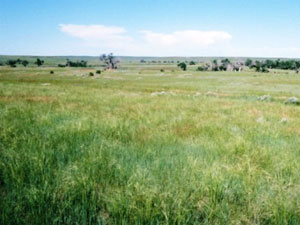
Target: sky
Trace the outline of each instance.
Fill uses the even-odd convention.
[[[86,55],[97,56],[104,53],[112,52],[116,55],[131,56],[209,56],[264,57],[279,57],[300,58],[300,0],[294,0],[200,0],[95,0],[13,0],[1,0],[0,7],[0,55]]]

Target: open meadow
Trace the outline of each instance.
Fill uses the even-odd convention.
[[[5,66],[0,67],[0,224],[192,224],[300,224],[300,106],[295,104],[284,104],[285,100],[291,97],[300,98],[300,75],[293,72],[278,71],[267,73],[259,73],[248,70],[240,73],[230,72],[197,72],[191,67],[186,71],[182,71],[174,65],[144,65],[140,63],[126,63],[116,70],[108,70],[97,75],[95,67],[81,68],[59,68],[46,65],[42,67],[12,68]],[[89,76],[91,71],[95,76]]]

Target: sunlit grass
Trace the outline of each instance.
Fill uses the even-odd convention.
[[[158,69],[128,70],[106,72],[98,77],[89,77],[88,73],[96,69],[19,68],[15,69],[0,68],[0,224],[200,224],[300,224],[300,166],[299,162],[300,152],[300,106],[284,105],[284,99],[294,96],[300,97],[300,77],[295,74],[262,74],[249,72],[239,73],[198,73],[191,71],[183,72],[170,70],[162,73]],[[272,101],[259,101],[257,96],[272,95]],[[151,95],[163,90],[163,94]],[[50,70],[55,71],[54,75],[50,75]]]

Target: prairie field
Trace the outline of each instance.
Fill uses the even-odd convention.
[[[162,71],[159,65],[136,65],[127,63],[116,70],[110,70],[90,76],[98,68],[59,68],[50,66],[21,68],[0,67],[0,224],[192,224],[300,224],[300,105],[283,103],[290,97],[300,98],[300,74],[276,71],[267,74],[247,71],[241,73],[227,72],[197,72],[193,69],[181,71],[174,65],[166,65]]]

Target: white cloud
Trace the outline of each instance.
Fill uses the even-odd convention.
[[[185,30],[181,31],[177,31],[170,34],[157,33],[150,31],[141,31],[142,34],[144,34],[144,37],[147,42],[152,44],[156,44],[164,46],[181,45],[192,45],[195,47],[205,47],[211,45],[212,45],[218,42],[230,40],[232,37],[229,33],[221,31],[210,31],[190,30]]]
[[[150,31],[138,31],[137,33],[129,35],[127,31],[122,27],[98,25],[86,25],[60,24],[60,30],[70,36],[81,39],[85,46],[92,48],[96,47],[103,51],[113,51],[117,54],[130,55],[155,55],[159,56],[168,55],[201,55],[202,51],[219,43],[222,43],[230,41],[232,37],[229,33],[222,31],[185,30],[177,31],[170,33],[161,33]]]
[[[124,28],[112,26],[94,25],[84,25],[64,24],[60,24],[60,30],[65,33],[66,33],[71,36],[79,38],[87,41],[94,40],[101,40],[120,39],[120,40],[129,38],[125,35],[126,31]]]

